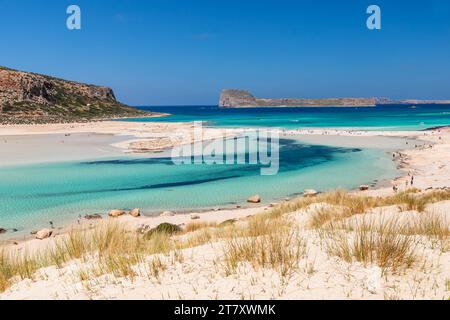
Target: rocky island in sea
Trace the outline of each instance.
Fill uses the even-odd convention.
[[[249,107],[355,107],[373,107],[377,105],[396,104],[450,104],[450,100],[420,100],[410,99],[398,100],[394,99],[373,97],[369,98],[356,98],[352,97],[342,98],[320,98],[316,99],[302,98],[258,98],[253,95],[247,90],[233,89],[226,89],[221,92],[218,106],[226,108]]]
[[[44,75],[19,71],[0,66],[0,124],[52,123],[73,122],[81,122],[97,120],[104,120],[114,118],[145,116],[157,116],[162,114],[145,112],[123,104],[117,100],[112,89],[107,87],[87,84],[64,80]]]

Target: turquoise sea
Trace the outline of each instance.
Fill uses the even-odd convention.
[[[178,106],[170,107],[139,107],[143,109],[173,114],[169,117],[149,119],[133,119],[129,121],[158,121],[185,122],[201,120],[212,126],[231,127],[271,127],[294,128],[332,127],[341,128],[355,128],[369,130],[420,130],[432,127],[450,125],[450,105],[383,105],[383,106],[359,108],[355,107],[295,108],[290,107],[282,108],[245,108],[225,109],[214,106],[196,106],[182,107]]]
[[[156,214],[164,210],[186,211],[241,204],[250,196],[257,193],[261,194],[264,202],[269,202],[302,192],[306,187],[324,191],[337,188],[354,188],[363,183],[377,183],[395,176],[397,171],[390,154],[397,146],[390,148],[382,146],[372,148],[329,145],[312,145],[295,140],[281,139],[279,174],[261,177],[259,165],[176,165],[168,158],[157,158],[121,156],[112,158],[90,159],[88,154],[85,161],[76,161],[13,166],[0,165],[0,228],[18,228],[17,235],[26,234],[31,230],[47,226],[50,220],[57,226],[77,219],[79,215],[98,213],[105,214],[109,209],[141,207],[147,215]],[[220,110],[216,107],[154,107],[150,110],[173,113],[172,117],[156,119],[135,119],[131,121],[185,121],[202,120],[213,126],[252,127],[257,126],[304,127],[355,127],[377,129],[394,128],[403,130],[418,129],[450,124],[450,106],[411,108],[396,106],[390,111],[385,106],[381,111],[375,108],[353,109],[345,108],[312,110],[285,108]]]

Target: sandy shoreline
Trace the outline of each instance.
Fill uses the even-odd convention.
[[[344,130],[322,128],[324,129],[306,129],[290,130],[270,129],[278,132],[281,138],[295,138],[306,143],[353,147],[353,138],[360,147],[362,141],[366,142],[366,147],[375,148],[385,148],[389,145],[395,155],[393,159],[404,174],[399,176],[392,180],[378,182],[376,188],[372,188],[364,193],[376,196],[385,196],[393,193],[392,185],[396,185],[400,190],[407,189],[406,183],[413,174],[415,178],[415,186],[422,189],[446,187],[450,178],[450,169],[445,161],[450,152],[449,128],[438,128],[427,131],[374,131]],[[20,139],[29,138],[34,143],[47,137],[56,137],[55,142],[72,150],[76,144],[67,142],[75,137],[82,137],[95,141],[100,136],[106,137],[99,144],[105,144],[98,154],[98,145],[90,149],[86,148],[92,146],[81,138],[80,144],[84,145],[77,152],[86,152],[98,156],[115,156],[123,154],[151,154],[156,157],[158,153],[180,144],[194,142],[193,137],[180,139],[181,135],[189,135],[193,127],[192,123],[148,123],[107,121],[103,122],[63,124],[33,125],[16,125],[0,126],[0,140],[16,138]],[[247,209],[216,208],[215,209],[193,210],[177,214],[174,221],[179,224],[186,223],[192,213],[198,213],[207,219],[220,219],[217,212],[227,212],[230,218],[240,217],[239,211]],[[209,140],[223,136],[225,131],[237,134],[242,130],[208,128],[204,131],[203,139]],[[38,146],[40,153],[36,149],[30,148],[20,148],[20,150],[30,150],[30,155],[20,155],[25,159],[35,159],[43,162],[49,151]],[[9,233],[5,243],[22,243],[34,238],[33,235],[17,237]],[[144,216],[136,220],[140,223],[152,226],[160,220],[158,216]],[[56,230],[55,234],[65,233],[78,223],[75,219]],[[21,162],[14,158],[8,159],[9,151],[4,153],[0,150],[3,164],[8,163],[17,164]],[[69,152],[65,151],[60,153],[69,158],[53,158],[52,161],[73,160],[78,158]],[[262,205],[250,208],[251,215],[267,207]],[[47,138],[45,145],[51,146]],[[236,207],[246,207],[245,203]],[[251,196],[243,194],[243,202],[245,197]],[[393,138],[399,140],[395,144]],[[91,139],[94,134],[96,139]]]
[[[30,144],[34,144],[36,149],[29,145],[5,152],[0,151],[3,164],[21,164],[13,154],[27,150],[30,154],[20,154],[20,158],[44,162],[49,153],[46,147],[53,147],[48,137],[54,138],[53,142],[65,147],[60,153],[63,157],[52,157],[52,161],[76,160],[77,156],[66,150],[76,149],[79,153],[88,153],[94,156],[114,156],[126,154],[149,154],[154,156],[177,145],[196,142],[192,134],[193,123],[149,123],[110,121],[103,122],[36,125],[14,125],[0,126],[0,140],[14,142],[13,138],[20,140],[31,139]],[[289,130],[273,129],[283,138],[293,138],[306,143],[352,147],[355,143],[360,147],[363,140],[367,148],[385,148],[390,147],[395,155],[393,159],[404,174],[391,181],[380,181],[378,186],[364,193],[376,196],[385,196],[393,193],[392,185],[398,186],[399,190],[406,189],[405,181],[409,181],[411,175],[415,176],[415,186],[422,189],[446,187],[450,177],[450,171],[445,160],[450,153],[449,128],[438,128],[427,131],[368,131],[322,128],[324,129],[305,129]],[[227,212],[230,218],[235,218],[234,211],[239,215],[241,209],[217,208],[213,210],[192,210],[177,215],[176,223],[185,223],[191,213],[199,213],[207,219],[214,219],[219,210]],[[242,130],[234,129],[206,128],[203,133],[203,140],[210,140],[232,134],[239,134]],[[159,221],[159,217],[148,216],[137,219],[141,223],[154,225],[154,221]],[[16,238],[11,233],[7,241],[15,243],[29,241],[34,236]],[[55,233],[65,233],[78,222],[74,221],[63,226]],[[78,137],[82,146],[79,150],[73,140]],[[90,141],[95,141],[104,136],[96,145],[92,146]],[[250,209],[253,214],[258,211],[254,207]],[[395,144],[393,138],[399,139]],[[429,167],[432,163],[434,171]],[[387,184],[389,187],[379,187]],[[258,206],[263,210],[265,206]],[[7,158],[12,154],[13,158]]]
[[[159,280],[149,283],[144,279],[132,280],[122,279],[119,286],[116,281],[90,282],[89,287],[96,287],[94,292],[74,276],[74,270],[79,267],[79,262],[70,263],[60,271],[53,267],[38,272],[42,275],[34,281],[28,280],[20,281],[1,295],[0,299],[63,299],[68,298],[93,299],[142,298],[153,299],[192,299],[219,298],[232,299],[277,298],[298,299],[305,298],[322,299],[335,298],[378,299],[411,297],[416,299],[419,294],[409,291],[412,285],[427,286],[421,294],[425,297],[441,298],[445,291],[443,284],[450,275],[447,271],[450,261],[448,253],[441,254],[424,247],[431,262],[442,267],[435,267],[423,275],[418,269],[406,276],[392,276],[384,281],[381,287],[371,288],[371,277],[379,272],[375,267],[367,268],[359,264],[351,264],[326,256],[321,250],[320,240],[315,233],[307,229],[303,232],[308,240],[308,256],[301,263],[299,274],[292,277],[287,285],[274,271],[255,271],[250,267],[243,267],[238,275],[230,277],[216,271],[218,255],[223,249],[223,243],[212,243],[183,250],[184,261],[169,268]],[[373,132],[326,129],[302,130],[281,130],[280,135],[287,138],[295,136],[308,143],[329,144],[339,144],[344,137],[353,137],[345,142],[350,146],[362,139],[371,139],[370,143],[382,146],[393,141],[385,138],[398,138],[398,145],[394,146],[393,160],[401,167],[403,175],[390,182],[402,191],[408,188],[406,184],[414,175],[414,186],[423,190],[448,188],[450,179],[450,129],[443,128],[424,132]],[[113,137],[122,137],[121,141],[114,142],[112,147],[122,152],[150,152],[168,148],[180,142],[172,137],[162,143],[157,139],[169,136],[178,130],[189,130],[192,124],[156,124],[105,122],[107,123],[39,126],[22,126],[0,127],[0,138],[28,135],[62,135],[103,134]],[[230,208],[170,216],[142,217],[135,218],[127,215],[115,219],[134,229],[144,226],[151,229],[164,221],[184,227],[192,222],[209,223],[219,223],[232,219],[244,222],[250,217],[269,210],[268,205],[256,205],[240,208]],[[7,248],[21,252],[32,252],[52,246],[74,228],[91,228],[107,218],[100,220],[82,220],[55,230],[53,237],[43,240],[29,239],[25,241],[12,240],[7,242]],[[372,196],[388,196],[395,192],[389,187],[354,192]],[[302,226],[315,211],[306,210],[291,214]],[[430,206],[432,212],[447,212],[449,201]],[[207,139],[221,136],[220,130],[213,129],[206,134]],[[382,213],[399,214],[394,207],[375,212]],[[203,281],[212,278],[210,285],[205,285]],[[329,273],[337,275],[330,281]],[[437,280],[436,289],[427,289],[435,286]],[[149,291],[149,284],[154,288]]]

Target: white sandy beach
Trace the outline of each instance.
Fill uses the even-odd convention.
[[[398,274],[381,275],[379,267],[356,262],[350,263],[328,254],[324,251],[321,237],[308,227],[308,222],[317,210],[317,205],[288,214],[298,226],[302,237],[306,241],[307,252],[299,261],[297,270],[286,278],[270,268],[256,270],[249,264],[241,264],[237,273],[229,275],[222,268],[224,242],[215,240],[199,246],[182,250],[183,261],[169,262],[171,255],[159,255],[165,262],[166,267],[160,276],[151,278],[141,275],[131,279],[104,275],[97,278],[84,281],[77,276],[76,269],[89,267],[89,261],[72,261],[61,268],[51,267],[40,270],[33,279],[19,280],[0,295],[0,299],[280,299],[447,299],[450,295],[450,252],[433,246],[428,238],[418,236],[418,249],[426,259],[419,265]],[[365,139],[368,146],[388,142],[385,138],[399,138],[395,150],[408,141],[403,150],[395,155],[395,159],[404,172],[404,176],[391,182],[401,190],[408,188],[405,183],[414,175],[414,187],[424,190],[450,187],[450,129],[410,132],[387,132],[315,129],[281,131],[281,135],[298,137],[303,141],[322,144],[338,144],[345,140],[349,146],[353,142],[344,138]],[[109,152],[147,152],[158,151],[176,145],[177,141],[172,135],[177,130],[189,130],[191,124],[105,122],[92,124],[84,124],[0,127],[0,138],[6,139],[26,135],[47,137],[53,135],[80,135],[85,134],[108,135],[111,146],[106,146]],[[270,210],[270,208],[256,205],[250,208],[214,211],[199,213],[195,221],[219,223],[231,219],[245,221],[250,216]],[[177,215],[168,217],[144,217],[134,218],[126,216],[119,219],[132,230],[142,225],[154,227],[163,222],[184,226],[192,222],[191,215]],[[64,238],[69,226],[48,239],[27,241],[7,247],[22,251],[36,250],[51,245],[59,236]],[[442,215],[450,222],[450,200],[426,206],[427,212]],[[417,216],[415,211],[400,211],[394,206],[375,209],[370,215]],[[361,194],[375,196],[390,196],[395,192],[390,188],[365,191]],[[220,129],[212,129],[204,135],[209,139],[222,135]],[[97,222],[83,221],[83,227]],[[112,141],[118,137],[126,137],[118,141]]]

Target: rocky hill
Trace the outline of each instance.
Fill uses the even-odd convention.
[[[255,107],[278,106],[308,106],[312,107],[317,106],[375,106],[376,102],[376,98],[336,98],[316,99],[294,98],[284,98],[276,99],[258,98],[254,97],[250,92],[243,90],[227,89],[222,91],[220,98],[219,105],[221,107]]]
[[[227,89],[222,91],[219,102],[219,106],[226,108],[249,107],[281,107],[285,106],[290,107],[362,107],[372,107],[377,105],[390,104],[450,104],[450,100],[397,100],[386,98],[328,98],[318,99],[296,98],[282,98],[278,99],[256,98],[249,91],[234,89]]]
[[[80,83],[59,79],[44,75],[25,72],[0,67],[0,124],[71,122],[77,122],[101,120],[122,117],[153,116],[158,114],[149,113],[127,106],[117,101],[111,88]]]

